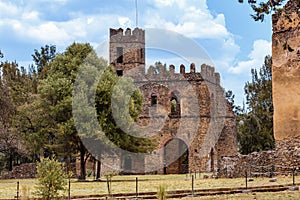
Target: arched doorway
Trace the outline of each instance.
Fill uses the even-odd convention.
[[[189,165],[188,160],[189,156],[188,147],[185,143],[185,142],[180,139],[176,138],[174,138],[166,143],[164,146],[164,174],[180,174],[187,173],[189,168],[188,165]]]

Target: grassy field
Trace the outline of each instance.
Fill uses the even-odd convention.
[[[137,176],[139,180],[139,192],[156,192],[159,185],[166,185],[168,190],[182,190],[184,189],[191,190],[191,177],[184,175],[146,175],[144,176]],[[0,198],[13,198],[17,192],[17,181],[20,181],[20,191],[21,195],[31,196],[34,191],[37,180],[35,179],[21,179],[19,180],[0,180]],[[197,178],[195,180],[195,189],[222,188],[245,187],[245,179],[241,178],[233,179],[204,179],[197,174]],[[78,182],[74,178],[71,181],[71,195],[107,194],[107,186],[105,181],[95,182],[91,180],[88,182]],[[239,199],[270,199],[271,195],[273,200],[277,199],[272,197],[276,194],[279,199],[300,199],[300,192],[281,192],[283,193],[274,193],[270,194],[266,193],[232,195],[226,195],[215,197],[204,197],[202,198],[198,197],[192,199],[235,199],[235,195]],[[113,193],[135,193],[135,180],[136,176],[116,176],[111,179],[113,180],[111,188]],[[269,182],[269,178],[255,178],[253,182],[248,183],[248,187],[255,186],[278,185],[292,183],[292,178],[289,176],[284,176],[280,177],[277,177],[277,182]],[[296,183],[298,181],[296,176]]]
[[[227,195],[209,196],[200,197],[186,198],[181,199],[184,200],[299,200],[300,198],[300,192],[298,191],[299,192],[283,191],[285,192],[281,192],[267,193],[269,192],[264,193],[260,193],[244,194]]]

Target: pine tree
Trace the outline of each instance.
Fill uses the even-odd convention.
[[[272,13],[276,12],[281,9],[283,5],[284,5],[286,0],[266,0],[257,2],[256,0],[248,0],[249,5],[251,6],[254,12],[254,14],[251,14],[252,18],[256,21],[264,21],[265,15],[268,15]],[[245,1],[243,0],[237,0],[241,3],[243,3]],[[297,2],[300,3],[300,1]]]
[[[266,150],[274,148],[275,144],[273,133],[273,113],[272,90],[272,61],[270,56],[266,56],[264,65],[260,69],[258,73],[256,69],[251,70],[252,77],[252,81],[246,83],[244,88],[246,96],[246,110],[237,116],[238,126],[238,137],[240,148],[240,152],[243,154],[247,154],[256,151]]]

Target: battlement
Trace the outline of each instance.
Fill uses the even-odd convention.
[[[207,79],[215,81],[215,83],[220,84],[220,74],[217,72],[215,72],[215,68],[211,66],[204,64],[202,64],[201,67],[201,73],[204,79]]]
[[[121,28],[117,29],[114,29],[110,28],[110,41],[113,42],[140,42],[145,43],[145,30],[137,28],[136,27],[133,31],[129,28],[128,27],[125,31]]]
[[[179,73],[177,73],[174,65],[169,65],[169,69],[167,71],[167,67],[163,65],[160,65],[156,67],[152,66],[149,67],[147,72],[146,75],[155,78],[159,79],[165,76],[171,76],[182,75],[185,77],[189,77],[190,80],[197,77],[205,80],[209,80],[211,82],[218,84],[220,84],[220,74],[216,72],[215,73],[215,68],[211,66],[205,64],[201,65],[201,71],[199,72],[196,71],[196,67],[194,63],[190,63],[190,72],[186,72],[186,67],[182,63],[179,67]]]

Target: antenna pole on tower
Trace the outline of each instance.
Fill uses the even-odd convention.
[[[138,27],[138,0],[135,0],[136,12],[136,27]]]

